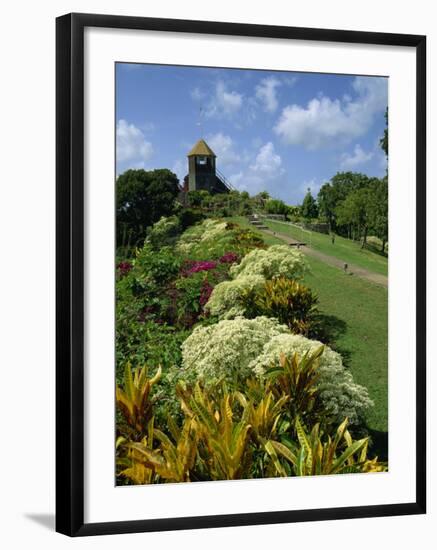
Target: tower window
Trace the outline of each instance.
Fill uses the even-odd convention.
[[[201,156],[203,157],[197,157],[197,164],[202,165],[206,165],[207,163],[207,157]]]

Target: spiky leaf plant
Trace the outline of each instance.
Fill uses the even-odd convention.
[[[153,378],[148,378],[148,370],[146,366],[136,369],[133,374],[130,362],[125,365],[124,378],[124,389],[118,386],[116,389],[116,401],[118,408],[123,416],[126,423],[126,431],[130,438],[137,440],[142,439],[147,426],[153,415],[153,400],[150,395],[153,385],[159,381],[162,372],[160,366]]]
[[[182,402],[183,412],[196,421],[197,430],[201,443],[199,447],[199,457],[202,463],[201,468],[206,472],[209,479],[219,480],[244,479],[251,477],[250,471],[252,459],[252,451],[249,440],[249,434],[251,426],[248,420],[248,411],[244,408],[239,420],[235,420],[233,408],[236,398],[224,389],[219,396],[214,398],[198,385],[197,383],[191,395],[179,391],[179,395]]]
[[[348,421],[347,417],[338,428],[334,438],[327,436],[323,441],[323,434],[320,433],[319,424],[315,424],[309,435],[297,417],[296,422],[296,430],[298,442],[286,437],[281,438],[283,442],[271,441],[268,450],[271,454],[279,475],[294,475],[298,476],[378,472],[387,471],[387,463],[379,462],[377,458],[371,459],[367,458],[368,446],[368,437],[354,441],[347,429]],[[285,463],[278,458],[285,458]]]
[[[288,326],[292,332],[307,335],[312,325],[313,318],[316,311],[317,298],[309,288],[294,280],[282,276],[268,280],[261,286],[245,291],[242,300],[248,316],[253,317],[262,315],[277,318],[279,322]]]
[[[319,379],[319,360],[324,350],[324,346],[320,346],[318,349],[311,353],[307,352],[302,355],[295,353],[292,356],[280,355],[279,366],[272,366],[266,372],[266,377],[270,382],[274,391],[278,396],[285,395],[289,396],[288,405],[289,416],[292,423],[299,416],[302,418],[313,417],[319,404],[318,399],[317,383]]]

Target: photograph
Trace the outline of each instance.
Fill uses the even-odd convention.
[[[115,232],[114,255],[115,316],[115,455],[114,474],[115,486],[243,480],[345,474],[389,474],[388,306],[390,241],[388,232],[389,78],[385,75],[340,74],[119,62],[115,63]]]
[[[350,9],[321,0],[301,4],[272,1],[201,3],[196,0],[154,2],[78,0],[42,3],[23,0],[6,4],[2,34],[3,211],[2,364],[16,373],[18,384],[1,394],[2,416],[15,441],[37,452],[2,452],[2,549],[86,550],[113,550],[128,545],[183,550],[263,549],[279,545],[337,550],[343,540],[360,550],[429,548],[437,526],[437,476],[427,475],[436,439],[437,400],[427,398],[437,390],[437,369],[430,366],[437,305],[436,217],[432,212],[437,196],[437,166],[437,138],[429,116],[437,88],[437,28],[430,3],[418,0],[412,10],[399,9],[399,3],[374,1]]]

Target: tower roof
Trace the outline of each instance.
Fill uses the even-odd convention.
[[[187,156],[189,157],[192,156],[209,156],[216,157],[215,153],[212,150],[203,139],[200,139],[194,146],[190,151]]]

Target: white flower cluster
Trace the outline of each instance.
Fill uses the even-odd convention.
[[[220,283],[215,287],[205,308],[211,313],[222,319],[228,319],[245,314],[245,308],[241,298],[245,290],[249,291],[261,286],[266,280],[279,276],[284,276],[290,278],[299,278],[304,272],[306,268],[306,263],[302,254],[289,248],[285,245],[275,245],[266,249],[254,249],[245,256],[239,264],[231,267],[230,272],[234,280]]]
[[[352,374],[343,366],[341,356],[325,345],[324,351],[319,360],[320,377],[318,383],[318,389],[326,412],[326,416],[334,422],[340,423],[348,416],[350,424],[356,424],[360,422],[367,408],[373,405],[366,388],[354,382]],[[300,335],[288,334],[281,334],[274,337],[266,343],[260,355],[250,363],[249,367],[254,371],[256,375],[262,377],[266,369],[275,364],[279,365],[279,360],[281,353],[288,356],[297,353],[301,356],[308,352],[316,351],[323,343],[314,340],[310,340]]]
[[[183,233],[179,239],[176,248],[180,253],[189,254],[201,243],[203,249],[208,248],[209,245],[213,246],[216,241],[221,239],[227,235],[227,222],[214,219],[208,219],[190,228]]]
[[[206,220],[204,223],[204,227],[205,229],[201,237],[200,241],[202,242],[215,240],[216,238],[220,238],[227,230],[227,222],[221,222],[218,220]]]
[[[286,245],[274,245],[266,249],[254,249],[246,255],[238,265],[232,266],[230,273],[235,278],[246,275],[258,275],[267,279],[282,276],[292,279],[296,279],[301,277],[307,268],[306,262],[302,253],[292,249]]]
[[[239,317],[233,320],[224,320],[209,326],[197,327],[182,345],[182,367],[179,371],[179,376],[188,383],[201,379],[206,386],[211,386],[222,380],[233,386],[244,383],[248,376],[252,374],[250,365],[262,351],[265,344],[275,336],[288,331],[287,327],[279,324],[278,320],[261,317],[251,320]]]
[[[224,320],[214,325],[196,328],[182,345],[182,354],[183,362],[178,376],[188,382],[203,381],[206,386],[212,386],[223,380],[232,386],[244,384],[245,380],[252,374],[262,378],[266,370],[275,364],[279,365],[279,360],[282,353],[288,356],[298,353],[302,357],[307,351],[312,352],[321,347],[321,343],[289,332],[288,328],[274,319],[260,317],[250,320],[239,317],[233,320]],[[326,418],[335,423],[341,423],[347,415],[351,424],[356,424],[361,421],[366,410],[373,405],[366,388],[355,383],[350,372],[343,366],[341,356],[325,345],[324,351],[319,360],[320,377],[317,385],[326,414]]]
[[[241,300],[241,296],[247,291],[251,291],[262,286],[265,280],[262,276],[256,275],[248,275],[237,277],[236,279],[219,283],[214,289],[206,305],[206,309],[213,315],[217,316],[221,319],[231,319],[238,316],[244,316],[245,312],[245,308]]]

